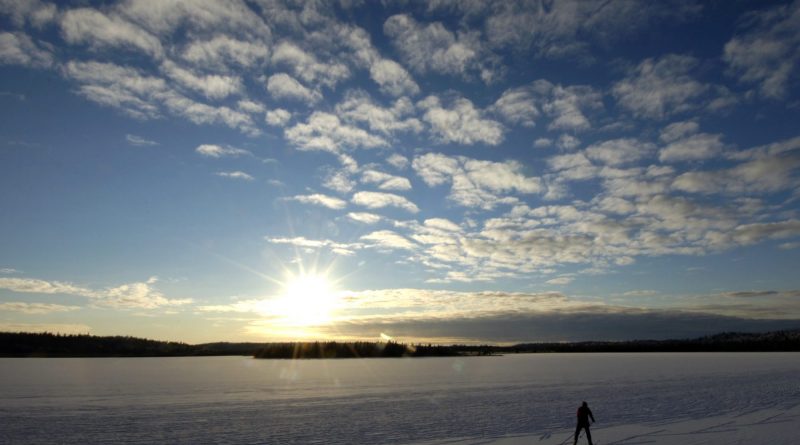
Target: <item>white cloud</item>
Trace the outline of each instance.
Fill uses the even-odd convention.
[[[233,38],[227,35],[219,34],[208,40],[194,40],[188,43],[181,56],[186,61],[198,67],[211,68],[226,71],[231,70],[236,67],[246,68],[252,68],[262,65],[267,59],[269,55],[269,47],[262,41],[245,41]],[[228,67],[233,64],[235,67]]]
[[[514,192],[526,194],[533,193],[538,193],[542,191],[540,178],[526,176],[521,172],[523,165],[514,161],[498,162],[477,160],[461,156],[452,157],[436,153],[429,153],[415,158],[412,164],[414,169],[427,185],[434,186],[452,182],[451,190],[448,199],[467,207],[476,207],[488,210],[499,204],[516,202],[515,198],[499,196],[500,194]]]
[[[154,146],[159,145],[159,143],[142,137],[130,134],[126,134],[125,139],[130,145],[142,147],[145,146]]]
[[[298,195],[289,198],[285,198],[285,200],[297,201],[306,204],[321,206],[336,210],[344,209],[347,205],[346,201],[338,198],[322,194],[312,194],[308,195]]]
[[[183,87],[202,93],[206,98],[218,100],[223,99],[231,95],[241,93],[243,89],[242,81],[240,77],[225,75],[198,75],[187,69],[181,67],[167,59],[162,65],[163,72],[170,78]]]
[[[321,84],[331,87],[350,76],[349,70],[345,64],[336,61],[328,63],[324,63],[319,61],[316,56],[305,51],[296,45],[288,41],[284,41],[277,45],[273,50],[272,58],[272,63],[279,66],[288,66],[295,77],[299,78],[307,83],[315,84]]]
[[[20,65],[31,67],[45,68],[51,66],[54,60],[53,56],[50,51],[40,48],[31,38],[24,34],[18,33],[2,32],[0,35],[0,64]]]
[[[375,224],[382,220],[382,216],[371,213],[365,212],[351,212],[346,215],[351,220],[366,224]]]
[[[304,86],[294,78],[284,73],[279,73],[269,77],[267,81],[267,90],[275,99],[288,99],[303,102],[309,104],[313,104],[321,100],[322,96],[320,92],[312,90]]]
[[[553,145],[553,140],[549,138],[537,138],[534,142],[534,147],[539,148],[545,148],[549,147]]]
[[[232,34],[240,34],[249,39],[256,39],[269,40],[271,33],[269,27],[259,15],[252,10],[246,3],[240,0],[173,0],[169,1],[155,0],[139,0],[126,2],[118,6],[119,13],[155,34],[166,35],[179,31],[184,27],[191,29],[196,32],[214,32]]]
[[[462,230],[460,226],[449,220],[445,218],[431,218],[424,221],[425,226],[433,228],[450,232],[459,232]]]
[[[344,100],[338,104],[335,109],[337,115],[347,122],[367,125],[371,131],[376,131],[386,135],[401,131],[419,133],[422,129],[422,123],[416,118],[411,116],[414,112],[414,106],[408,98],[397,99],[391,107],[383,107],[375,103],[366,92],[358,90],[351,90],[345,96]]]
[[[248,181],[253,181],[254,177],[244,172],[240,171],[233,171],[229,172],[218,172],[214,174],[217,176],[232,179]]]
[[[528,87],[518,87],[506,90],[490,109],[504,118],[509,123],[522,125],[528,127],[535,127],[535,121],[541,114],[537,107],[532,93]]]
[[[644,60],[624,79],[616,83],[613,88],[613,93],[619,104],[638,117],[661,119],[671,115],[687,111],[698,107],[697,101],[710,90],[709,85],[701,83],[690,76],[690,72],[697,66],[698,62],[694,57],[670,54],[657,59],[649,58]]]
[[[429,96],[417,105],[425,111],[422,119],[429,124],[436,139],[444,143],[458,143],[468,145],[483,143],[490,145],[496,145],[503,141],[503,128],[501,124],[493,120],[484,118],[482,112],[474,107],[473,103],[465,98],[457,98],[452,101],[451,107],[445,108],[437,96]]]
[[[241,111],[248,113],[256,114],[265,113],[266,109],[264,105],[260,103],[250,100],[246,99],[242,99],[237,102],[237,108]]]
[[[408,158],[396,153],[394,153],[388,157],[387,160],[388,163],[398,169],[404,169],[408,166],[409,162]]]
[[[0,331],[7,332],[24,332],[29,333],[33,332],[46,333],[71,334],[87,334],[91,332],[92,328],[84,324],[47,323],[7,323],[0,323]]]
[[[229,146],[223,146],[212,144],[202,144],[195,149],[196,152],[204,156],[214,158],[229,157],[252,156],[250,151]]]
[[[310,239],[303,237],[286,238],[274,237],[265,237],[265,240],[274,244],[285,244],[307,249],[315,249],[326,248],[339,255],[348,256],[354,254],[356,250],[363,248],[364,246],[359,243],[341,243],[330,240],[320,240]]]
[[[27,314],[46,314],[73,311],[81,308],[78,306],[69,306],[57,304],[43,303],[13,302],[4,302],[0,304],[0,312],[19,312]]]
[[[577,137],[567,134],[562,134],[558,139],[556,143],[557,147],[562,150],[572,150],[580,146],[581,142]]]
[[[585,153],[588,158],[604,164],[616,166],[628,163],[635,163],[652,155],[655,150],[655,145],[651,143],[643,142],[633,138],[622,138],[594,144],[586,148]]]
[[[356,184],[350,177],[348,171],[344,170],[339,170],[337,171],[331,171],[325,179],[322,185],[327,188],[334,190],[341,193],[347,193],[353,190]]]
[[[574,279],[574,277],[568,276],[560,276],[546,281],[547,284],[556,285],[566,285],[571,283]]]
[[[177,306],[191,303],[192,299],[168,299],[159,291],[152,286],[158,280],[154,277],[144,282],[129,283],[98,290],[79,286],[69,283],[28,278],[0,278],[0,288],[15,292],[45,294],[61,294],[82,296],[88,298],[96,305],[105,307],[151,309],[166,306]]]
[[[51,3],[43,2],[39,0],[0,0],[0,15],[8,15],[12,23],[18,27],[24,27],[26,23],[40,29],[46,25],[51,23],[55,20],[57,13],[57,6]]]
[[[319,150],[336,152],[345,147],[349,148],[359,147],[370,148],[389,145],[383,138],[371,134],[360,128],[343,124],[335,114],[316,111],[312,114],[305,123],[299,123],[292,127],[285,130],[285,137],[300,150]]]
[[[415,250],[415,244],[406,238],[390,230],[382,230],[380,231],[375,231],[361,237],[361,240],[372,242],[377,247],[381,248]]]
[[[660,134],[660,140],[666,143],[669,143],[697,133],[699,130],[699,125],[694,121],[683,121],[670,124],[663,129]]]
[[[354,203],[371,209],[387,207],[397,207],[412,213],[418,213],[419,209],[414,203],[403,197],[395,194],[380,192],[361,191],[354,194],[350,201]]]
[[[135,48],[157,59],[163,57],[164,50],[158,38],[132,23],[117,15],[106,15],[94,9],[88,8],[68,9],[61,18],[60,22],[62,34],[67,42],[73,44],[86,44],[93,49]]]
[[[292,115],[288,110],[278,108],[273,110],[268,111],[265,118],[266,123],[270,125],[280,127],[284,127],[291,120]]]
[[[366,170],[362,172],[361,181],[363,183],[376,184],[380,190],[397,190],[402,191],[411,190],[412,187],[410,181],[406,178],[392,175],[374,170]]]
[[[577,85],[564,87],[542,79],[532,83],[529,89],[540,104],[541,109],[551,120],[548,126],[548,130],[583,131],[593,127],[587,115],[591,111],[603,108],[602,95],[591,87],[583,85]]]
[[[455,34],[446,29],[441,22],[430,23],[426,25],[420,23],[410,16],[405,14],[398,14],[388,18],[384,24],[384,31],[401,54],[404,61],[416,71],[422,73],[429,71],[445,74],[466,76],[469,71],[479,69],[480,44],[475,35],[467,33]]]
[[[675,140],[664,147],[660,151],[659,160],[663,162],[690,161],[701,160],[713,158],[722,153],[725,146],[721,140],[722,134],[699,133]]]
[[[748,20],[744,21],[747,31],[734,37],[725,45],[723,58],[728,64],[732,72],[738,75],[741,82],[756,83],[761,95],[776,99],[785,98],[788,86],[796,71],[800,58],[800,3],[795,2],[791,4],[784,4],[748,14]]]
[[[382,92],[396,97],[408,95],[415,95],[420,92],[420,88],[409,73],[400,64],[388,59],[381,59],[372,64],[370,68],[370,76],[379,86]]]

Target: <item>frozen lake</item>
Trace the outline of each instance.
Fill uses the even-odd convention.
[[[792,411],[800,402],[800,354],[789,353],[677,354],[548,354],[493,357],[285,361],[257,360],[245,357],[44,359],[0,359],[0,443],[222,443],[313,443],[328,444],[433,442],[451,438],[495,439],[523,434],[541,441],[567,438],[574,427],[574,411],[583,399],[589,402],[601,428],[748,414],[761,410]]]

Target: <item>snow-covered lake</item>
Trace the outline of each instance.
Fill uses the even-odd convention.
[[[788,439],[800,428],[800,353],[680,354],[548,354],[493,357],[285,361],[230,357],[186,358],[20,359],[0,359],[0,443],[295,443],[299,444],[414,443],[504,443],[571,444],[575,409],[585,399],[595,413],[594,437],[599,444],[665,443],[731,443],[731,437],[746,437],[748,428],[785,431]],[[750,438],[740,443],[777,443],[774,435],[762,442]],[[677,439],[682,428],[697,432]]]

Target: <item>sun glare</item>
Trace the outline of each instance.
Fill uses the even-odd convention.
[[[338,296],[328,279],[324,276],[315,274],[303,274],[290,277],[284,285],[282,294],[276,302],[274,309],[276,313],[286,325],[302,327],[326,324],[331,321],[332,312],[337,308]]]

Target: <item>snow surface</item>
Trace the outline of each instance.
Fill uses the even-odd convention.
[[[571,444],[575,410],[582,400],[588,401],[598,422],[591,429],[597,444],[793,444],[800,425],[800,353],[716,354],[549,354],[462,358],[281,361],[238,357],[86,359],[0,359],[0,443],[186,443],[391,444]]]

